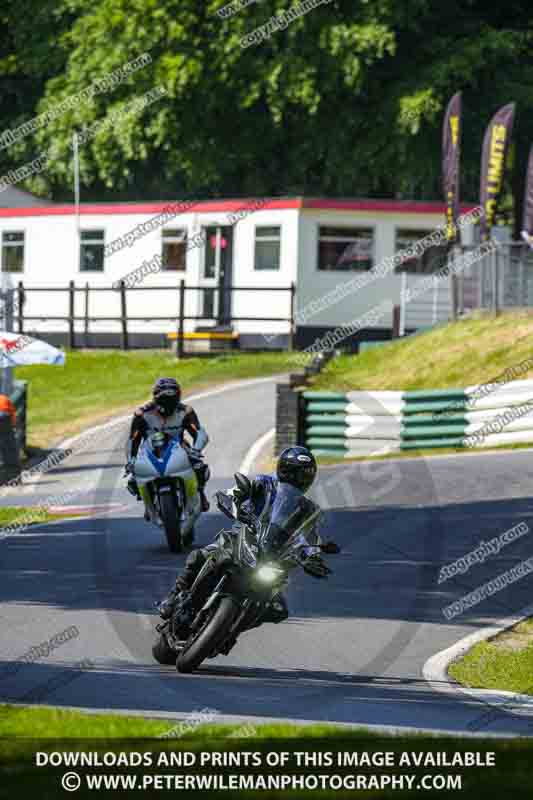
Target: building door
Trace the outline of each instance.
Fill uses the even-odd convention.
[[[202,283],[203,288],[203,316],[207,319],[214,319],[218,325],[231,325],[231,313],[232,301],[230,289],[232,285],[233,261],[233,228],[229,226],[206,226],[204,230],[204,263]]]

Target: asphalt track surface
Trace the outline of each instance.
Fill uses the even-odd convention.
[[[0,540],[0,700],[121,711],[176,718],[207,708],[218,711],[220,719],[326,721],[399,728],[532,735],[533,719],[498,711],[486,725],[477,722],[492,709],[468,696],[438,692],[421,677],[425,660],[469,633],[516,612],[532,602],[532,576],[524,578],[448,623],[442,608],[533,554],[533,530],[460,578],[437,583],[440,568],[521,521],[533,527],[533,457],[529,452],[345,465],[323,468],[315,497],[326,509],[323,532],[340,543],[343,553],[329,559],[335,574],[326,583],[295,571],[288,596],[291,618],[280,626],[267,625],[243,635],[230,655],[206,662],[194,676],[178,676],[173,667],[158,666],[150,656],[157,618],[152,604],[166,593],[185,557],[168,554],[162,533],[142,520],[141,507],[126,492],[121,478],[126,425],[102,431],[82,452],[76,452],[59,467],[45,474],[37,485],[1,502],[46,503],[50,496],[73,491],[69,504],[118,504],[113,513],[94,518],[32,528]],[[228,487],[249,446],[273,425],[275,384],[270,380],[199,399],[194,404],[212,439],[207,452],[213,475],[208,490]],[[23,664],[24,653],[74,624],[80,635],[48,654]],[[225,521],[217,511],[208,512],[197,527],[197,544],[207,544]]]

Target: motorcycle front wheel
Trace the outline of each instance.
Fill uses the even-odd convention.
[[[167,541],[168,547],[171,553],[178,553],[182,551],[182,542],[180,516],[174,495],[168,492],[159,495],[159,510]]]
[[[222,597],[220,602],[204,626],[188,646],[179,653],[176,663],[177,670],[181,673],[188,673],[194,671],[225,639],[231,627],[240,608],[239,604],[230,596]]]

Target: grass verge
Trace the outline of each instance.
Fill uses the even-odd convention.
[[[368,390],[397,390],[406,391],[443,388],[461,388],[490,381],[509,368],[530,360],[514,379],[533,378],[533,362],[531,344],[533,333],[533,316],[525,312],[512,312],[497,317],[483,316],[469,318],[419,334],[372,348],[355,357],[346,355],[330,361],[323,371],[312,380],[312,389],[335,391]]]
[[[25,527],[33,525],[65,519],[65,514],[55,514],[51,513],[44,507],[40,506],[18,507],[6,507],[0,507],[0,533],[5,528],[9,526],[19,524]],[[79,514],[75,516],[83,516],[85,515]]]
[[[179,362],[170,351],[68,351],[65,367],[40,365],[16,369],[16,378],[29,381],[29,447],[45,448],[67,436],[76,434],[91,425],[117,414],[129,412],[149,398],[152,385],[158,376],[173,376],[181,383],[185,396],[201,388],[242,379],[268,376],[285,372],[296,366],[302,354],[275,353],[224,354],[207,358],[188,358]]]
[[[490,640],[478,643],[462,658],[452,663],[449,669],[450,676],[466,687],[509,691],[525,694],[533,695],[533,620],[526,620]]]

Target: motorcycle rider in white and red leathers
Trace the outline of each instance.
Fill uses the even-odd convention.
[[[195,410],[191,406],[181,403],[181,389],[175,378],[159,378],[153,386],[153,400],[137,409],[132,420],[127,447],[127,456],[126,473],[130,474],[127,487],[131,494],[141,500],[141,495],[133,473],[135,459],[141,442],[156,431],[161,431],[179,440],[186,451],[197,479],[202,512],[209,510],[209,502],[205,494],[205,486],[209,477],[209,469],[202,456],[202,451],[209,441],[207,433],[201,425]],[[185,432],[192,440],[192,447],[183,440]],[[145,502],[145,518],[149,518],[149,513]]]

